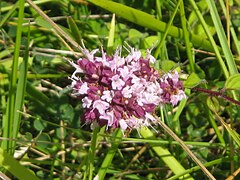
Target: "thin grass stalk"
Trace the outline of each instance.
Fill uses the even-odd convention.
[[[213,22],[215,26],[216,31],[218,36],[218,38],[222,47],[223,54],[224,54],[229,71],[230,75],[234,75],[234,74],[238,73],[237,67],[234,60],[232,53],[229,46],[228,47],[228,42],[226,37],[225,32],[221,23],[221,21],[217,10],[215,1],[213,0],[209,0],[207,1],[210,11],[210,13],[212,17]]]
[[[190,42],[190,38],[189,31],[187,26],[187,22],[185,14],[184,6],[184,2],[182,1],[181,0],[180,9],[180,15],[181,23],[183,32],[184,42],[185,40],[186,51],[190,66],[191,72],[195,72],[195,62],[193,57],[192,48],[192,43]]]
[[[11,138],[16,138],[20,127],[21,118],[21,114],[20,111],[22,111],[22,108],[24,100],[26,86],[27,78],[28,64],[29,50],[30,34],[30,30],[29,28],[28,34],[27,41],[22,64],[20,66],[19,77],[17,87],[16,97],[15,102],[15,108],[14,112],[15,112],[13,123],[13,137]],[[16,141],[13,141],[13,149],[12,153],[14,153],[15,145],[16,145]]]
[[[157,145],[169,145],[171,144],[178,145],[180,144],[176,141],[173,141],[169,142],[169,140],[150,139],[146,139],[132,138],[123,138],[123,143],[151,143]],[[200,142],[186,141],[184,141],[184,144],[191,146],[201,147],[210,148],[217,148],[215,147],[221,148],[225,148],[225,144],[219,143]]]
[[[216,43],[211,34],[207,24],[204,19],[199,9],[194,0],[189,0],[189,1],[193,8],[204,29],[205,33],[206,33],[208,38],[211,43],[217,58],[220,65],[223,71],[223,73],[226,79],[229,77],[229,73],[227,68],[222,58],[219,50],[217,45],[216,44]]]
[[[167,60],[169,59],[166,46],[166,44],[165,42],[162,48],[161,47],[159,54],[155,53],[155,58],[160,57],[161,59],[165,59]],[[162,6],[162,2],[160,0],[156,0],[156,7],[157,15],[157,19],[162,20],[162,12],[161,8]],[[157,33],[160,39],[162,39],[163,33],[159,32]]]
[[[214,130],[214,132],[215,132],[218,139],[220,143],[225,144],[225,141],[219,129],[218,130],[218,125],[217,125],[214,117],[213,116],[213,115],[209,109],[210,108],[206,108],[206,111],[208,114],[209,119],[208,117],[210,123]]]
[[[176,141],[179,143],[179,144],[184,150],[192,159],[202,170],[211,180],[215,180],[215,178],[206,168],[192,152],[184,143],[169,127],[160,120],[158,118],[158,122],[161,127]]]
[[[113,140],[111,144],[111,147],[108,152],[104,159],[100,168],[97,175],[98,180],[104,180],[105,178],[105,176],[109,167],[110,166],[112,161],[114,157],[116,152],[117,152],[118,146],[121,143],[122,139],[122,135],[123,135],[121,130],[119,129],[118,128],[115,132],[114,136],[113,137],[112,136]]]
[[[155,57],[157,57],[157,56],[160,52],[161,49],[165,42],[165,40],[168,34],[169,34],[169,30],[170,30],[172,24],[177,12],[179,7],[182,0],[179,0],[178,3],[177,3],[173,13],[168,23],[167,24],[166,28],[161,37],[161,40],[154,54]]]
[[[5,119],[3,119],[3,137],[9,138],[13,138],[13,130],[14,116],[16,115],[15,108],[16,88],[18,68],[18,62],[20,51],[22,32],[22,26],[24,15],[24,6],[25,0],[19,0],[19,9],[17,31],[15,47],[14,52],[12,68],[9,87],[9,92],[7,108]],[[11,141],[3,141],[1,147],[8,152],[13,152],[13,145]]]
[[[211,106],[213,107],[210,107],[210,108],[215,115],[219,121],[224,127],[228,132],[229,134],[238,146],[239,148],[240,146],[240,135],[226,123],[220,115],[216,112],[215,107]]]
[[[96,149],[97,142],[97,138],[99,130],[99,128],[95,128],[93,132],[91,143],[91,145],[89,151],[88,158],[89,162],[87,166],[88,168],[86,172],[88,176],[88,179],[91,180],[93,179],[94,166],[94,162]]]
[[[176,112],[174,115],[173,119],[172,120],[174,127],[174,132],[179,135],[181,134],[181,129],[180,124],[179,117],[181,114],[187,102],[187,99],[183,99],[179,104]]]
[[[30,6],[38,12],[40,16],[44,18],[53,28],[54,29],[64,38],[76,48],[80,50],[82,49],[78,43],[74,40],[66,33],[50,18],[36,5],[30,0],[26,0],[27,4],[28,2]]]
[[[231,20],[229,18],[229,22],[228,20],[230,28],[231,36],[237,52],[238,56],[240,56],[240,41],[239,41],[236,33]],[[219,2],[225,16],[227,15],[227,12],[224,1],[223,0],[219,0]]]
[[[230,47],[230,42],[231,44],[230,35],[230,17],[229,4],[229,0],[226,0],[226,15],[225,13],[226,19],[226,24],[227,38],[229,49]]]

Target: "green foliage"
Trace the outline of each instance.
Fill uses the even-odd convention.
[[[62,1],[52,0],[41,0],[33,1],[41,10],[36,9],[30,0],[9,1],[0,0],[0,127],[1,139],[0,160],[1,172],[13,179],[93,179],[97,174],[100,179],[177,179],[186,176],[190,179],[206,179],[209,174],[201,166],[201,162],[216,179],[227,179],[239,166],[239,146],[240,108],[234,102],[230,102],[218,95],[192,91],[191,88],[200,87],[222,93],[222,96],[228,96],[236,101],[240,100],[239,92],[240,86],[239,65],[240,50],[239,39],[240,5],[238,1],[223,1],[203,0],[186,2],[182,0],[155,0],[134,1],[118,0],[113,1],[103,0],[92,0],[84,1],[66,0]],[[82,123],[81,117],[83,110],[80,100],[70,94],[68,86],[71,82],[68,78],[74,70],[65,59],[75,61],[83,56],[77,47],[83,43],[90,51],[101,46],[111,55],[117,47],[127,44],[145,53],[146,49],[151,49],[158,62],[152,65],[162,74],[174,70],[180,71],[188,98],[179,103],[176,107],[167,106],[156,108],[156,115],[172,130],[172,134],[160,125],[153,125],[153,129],[144,129],[139,132],[133,131],[123,137],[120,130],[113,132],[105,132],[105,127],[92,131],[88,125]],[[200,160],[200,164],[192,157],[191,152]],[[122,56],[128,52],[123,49]],[[186,149],[184,145],[188,145],[190,152]],[[176,140],[175,133],[180,140]]]

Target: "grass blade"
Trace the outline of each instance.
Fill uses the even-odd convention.
[[[220,65],[222,69],[226,79],[227,78],[229,77],[229,73],[227,68],[222,58],[218,47],[214,39],[211,34],[207,24],[204,19],[199,9],[194,0],[190,0],[189,2],[190,2],[196,14],[204,29],[204,30],[208,37],[210,42],[211,42],[213,48]]]
[[[206,168],[198,159],[192,152],[184,143],[171,129],[160,120],[158,120],[159,125],[175,140],[179,143],[179,144],[184,150],[184,151],[188,153],[188,154],[192,159],[202,170],[208,177],[209,179],[214,180],[215,180],[215,178]]]
[[[194,64],[195,62],[193,57],[192,48],[192,42],[191,44],[190,39],[189,35],[190,35],[187,25],[187,23],[185,15],[184,4],[183,0],[182,0],[180,6],[180,13],[181,23],[183,31],[184,41],[185,41],[186,51],[190,66],[191,70],[191,72],[195,72],[195,64]]]
[[[216,6],[215,1],[211,0],[209,0],[207,1],[210,11],[210,13],[212,17],[213,22],[215,26],[216,31],[218,36],[218,38],[222,47],[222,48],[226,61],[230,74],[231,75],[238,73],[237,67],[233,58],[233,56],[229,46],[228,47],[228,42],[222,25],[221,22]]]
[[[18,83],[17,86],[16,98],[15,102],[15,108],[14,112],[15,112],[13,123],[13,138],[15,139],[17,136],[20,126],[21,119],[21,115],[20,111],[22,111],[22,109],[25,93],[27,79],[28,63],[29,51],[30,33],[30,28],[28,34],[27,42],[25,47],[26,47],[24,55],[23,61],[20,66]],[[11,146],[15,147],[15,141],[13,141],[13,145]],[[14,152],[15,151],[11,152],[14,153]],[[14,151],[14,148],[13,149]]]
[[[129,21],[144,27],[146,27],[152,30],[156,31],[165,32],[167,25],[165,22],[160,21],[156,19],[151,15],[136,9],[126,6],[122,4],[106,0],[88,0],[88,1],[113,13]],[[200,35],[191,34],[190,36],[190,40],[191,40],[194,46],[203,48],[203,49],[212,51],[214,50],[210,42],[204,37],[198,36]],[[168,32],[168,35],[178,38],[182,39],[183,37],[183,30],[174,26],[171,26]]]
[[[113,14],[110,26],[110,28],[108,40],[107,47],[108,53],[112,53],[113,52],[114,40],[115,34],[114,36],[115,30],[115,14]]]
[[[235,31],[231,20],[229,20],[229,23],[231,35],[235,46],[239,57],[240,55],[240,47],[239,43],[240,43],[238,39],[237,35]],[[223,11],[223,12],[225,16],[227,15],[226,12],[226,8],[223,0],[220,0],[219,2]]]
[[[1,148],[0,149],[0,165],[3,167],[16,177],[21,180],[28,179],[35,180],[39,179],[36,176],[23,166],[16,160],[10,155],[7,153]]]
[[[122,136],[122,131],[119,129],[117,129],[116,133],[115,131],[115,136],[113,136],[113,139],[112,146],[109,150],[103,161],[101,166],[99,170],[97,175],[98,179],[99,180],[104,180],[107,170],[111,164],[111,163],[118,148],[119,143],[121,142]]]
[[[17,24],[17,33],[15,45],[13,60],[11,75],[9,88],[8,105],[7,103],[6,119],[3,120],[3,137],[9,138],[13,138],[13,128],[14,116],[16,115],[15,108],[16,89],[18,68],[18,62],[20,51],[21,42],[22,32],[22,26],[24,15],[24,5],[25,1],[24,0],[20,0],[19,3],[18,26]],[[10,141],[3,141],[2,145],[2,148],[8,152],[13,152],[12,142]]]
[[[160,146],[156,146],[156,145],[152,143],[148,143],[150,144],[152,148],[155,152],[164,162],[173,172],[175,174],[179,174],[185,171],[185,169],[166,148]],[[146,139],[154,139],[154,134],[146,127],[142,127],[140,130],[140,134]],[[183,176],[180,178],[189,179],[194,179],[189,175],[191,174],[187,174]]]
[[[158,55],[161,49],[164,44],[166,38],[169,33],[169,31],[170,29],[176,14],[180,4],[182,0],[179,0],[175,8],[170,20],[169,21],[166,27],[166,29],[161,37],[161,40],[158,46],[154,55],[156,57],[157,57],[157,53]]]
[[[0,29],[2,27],[4,23],[8,20],[17,8],[19,6],[19,2],[18,4],[19,1],[17,2],[15,4],[8,12],[0,22]]]

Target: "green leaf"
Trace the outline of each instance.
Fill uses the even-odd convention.
[[[45,18],[43,18],[40,16],[35,19],[36,24],[40,26],[50,30],[51,28],[52,30],[52,27],[48,22],[43,19]]]
[[[67,134],[67,133],[66,129],[58,128],[56,130],[56,136],[60,139],[65,138]]]
[[[46,133],[41,133],[43,134],[40,134],[37,140],[36,145],[44,149],[50,147],[48,146],[52,146],[48,143],[52,141],[51,140],[50,136]]]
[[[164,60],[160,62],[161,71],[162,70],[165,72],[169,72],[170,70],[174,70],[172,69],[176,67],[176,63],[174,61],[168,60]]]
[[[138,39],[145,37],[144,36],[144,34],[139,31],[135,29],[130,29],[129,32],[129,39],[139,38]]]
[[[39,131],[42,131],[47,125],[47,123],[43,121],[42,121],[37,118],[38,119],[34,120],[34,128]]]
[[[239,91],[240,87],[240,82],[239,84],[240,80],[240,74],[236,74],[231,76],[226,80],[225,87],[226,89],[230,89],[237,90],[238,89]]]
[[[203,80],[202,81],[196,73],[191,73],[188,77],[186,81],[184,83],[184,87],[187,88],[192,88],[196,86],[202,82]]]
[[[72,122],[74,115],[74,111],[73,107],[69,104],[64,104],[60,106],[59,111],[59,118],[62,120],[66,120]]]
[[[73,36],[77,43],[78,41],[79,45],[81,43],[81,39],[82,39],[80,31],[78,27],[73,19],[74,18],[68,17],[67,19],[68,25],[71,31],[72,36]]]
[[[158,42],[159,38],[158,36],[149,36],[145,38],[144,39],[144,44],[145,48],[147,48],[151,49],[153,46],[154,45]]]

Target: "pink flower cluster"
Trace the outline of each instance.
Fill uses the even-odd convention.
[[[132,48],[126,57],[120,57],[121,49],[119,48],[113,56],[108,56],[102,49],[102,55],[98,56],[94,55],[100,50],[97,49],[90,52],[86,49],[83,49],[85,57],[78,60],[77,63],[69,62],[76,68],[75,72],[71,75],[73,93],[81,99],[83,108],[84,107],[83,122],[101,126],[105,125],[109,128],[121,128],[123,132],[128,129],[138,129],[142,126],[149,126],[151,122],[156,123],[156,119],[152,114],[156,106],[170,103],[175,106],[181,99],[186,98],[183,88],[182,83],[176,70],[174,73],[168,73],[160,77],[159,73],[150,65],[155,62],[155,58],[147,50],[147,55],[143,59],[141,52]]]

